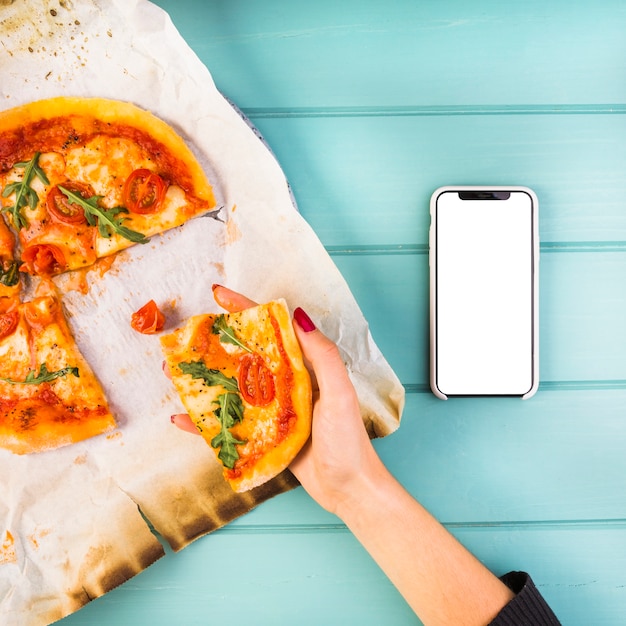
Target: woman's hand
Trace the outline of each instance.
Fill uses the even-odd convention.
[[[381,464],[371,444],[362,420],[357,395],[336,345],[314,326],[312,321],[301,308],[294,311],[294,328],[306,361],[313,371],[319,390],[313,406],[312,434],[310,439],[290,467],[307,492],[322,506],[332,512],[340,514],[341,506],[354,494],[357,483],[370,473],[378,470]]]
[[[311,369],[319,390],[314,392],[313,418],[311,438],[289,467],[305,489],[318,503],[329,511],[336,512],[340,506],[354,491],[354,484],[369,471],[376,470],[380,462],[370,442],[361,417],[358,399],[336,345],[315,327],[314,323],[301,308],[294,311],[294,328],[307,364]],[[216,302],[227,311],[236,312],[254,306],[255,302],[238,293],[219,285],[213,285],[213,292]],[[182,429],[197,434],[197,430],[187,414],[172,415],[172,422]]]

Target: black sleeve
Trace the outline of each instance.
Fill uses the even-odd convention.
[[[500,578],[516,595],[515,598],[504,607],[495,619],[491,622],[490,626],[561,626],[559,621],[538,591],[529,575],[524,572],[511,572]]]

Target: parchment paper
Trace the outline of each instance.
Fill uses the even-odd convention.
[[[95,96],[132,101],[164,119],[188,140],[214,185],[221,209],[216,218],[202,217],[121,254],[107,273],[90,272],[88,294],[70,289],[63,299],[77,343],[102,383],[120,427],[115,432],[48,453],[21,457],[0,449],[0,621],[7,626],[48,624],[65,616],[146,568],[165,552],[146,521],[177,550],[244,513],[262,501],[297,485],[289,472],[248,494],[234,494],[221,478],[221,468],[202,439],[177,430],[169,421],[169,415],[182,411],[182,404],[161,370],[162,359],[157,337],[142,336],[129,329],[130,314],[153,297],[166,313],[168,331],[193,314],[218,310],[211,296],[211,284],[218,281],[261,301],[283,296],[291,307],[303,306],[322,330],[338,341],[361,400],[363,416],[371,436],[384,436],[398,427],[404,400],[403,388],[371,338],[367,324],[345,282],[313,232],[294,208],[286,179],[268,149],[217,90],[208,71],[181,38],[163,11],[143,0],[0,0],[0,109],[57,95]],[[60,277],[58,285],[67,290],[72,282]]]

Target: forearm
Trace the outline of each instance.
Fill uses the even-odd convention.
[[[416,501],[405,490],[391,475],[377,458],[366,472],[361,475],[353,492],[338,508],[337,512],[356,537],[379,565],[423,622],[427,625],[446,624],[484,625],[489,623],[513,596],[512,592],[468,551]]]

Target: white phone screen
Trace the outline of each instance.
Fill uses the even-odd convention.
[[[532,195],[523,191],[445,191],[436,198],[436,217],[434,221],[435,253],[435,340],[436,358],[435,385],[444,396],[458,395],[502,395],[525,396],[536,386],[535,321],[536,289],[535,208]]]

